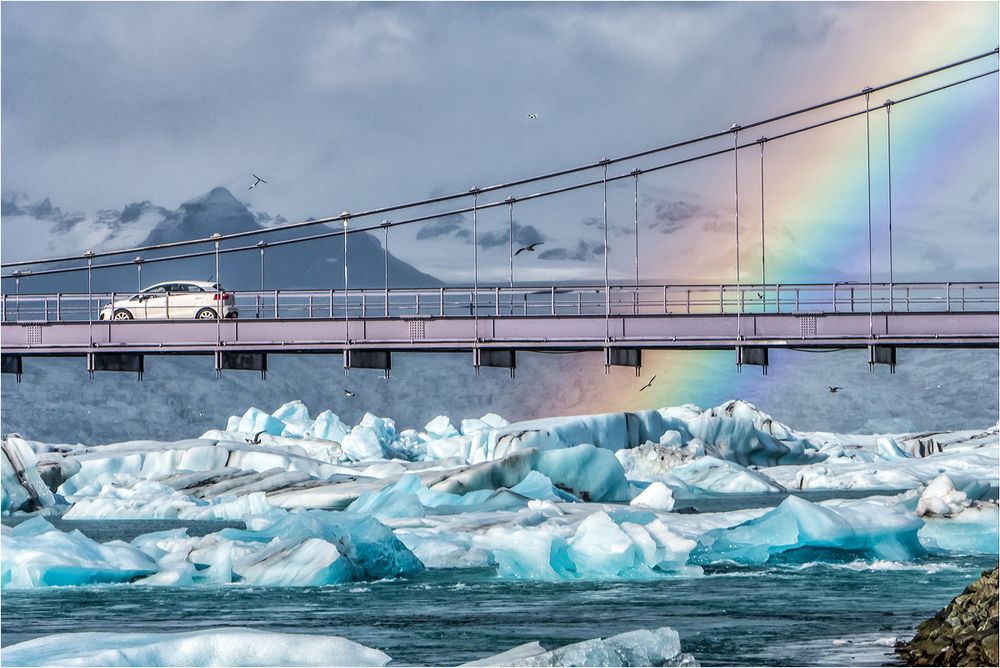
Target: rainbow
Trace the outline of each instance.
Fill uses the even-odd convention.
[[[767,282],[808,282],[835,280],[867,280],[868,265],[867,224],[868,208],[864,115],[839,124],[765,147]],[[894,274],[897,280],[935,280],[930,270],[899,263],[900,251],[928,246],[909,227],[926,226],[938,200],[966,201],[981,181],[998,178],[997,151],[998,84],[996,75],[894,107],[891,112]],[[643,378],[658,376],[654,386],[639,394],[640,383],[618,381],[619,392],[600,400],[601,410],[618,410],[695,403],[704,407],[737,397],[754,401],[767,394],[766,378],[754,367],[737,374],[733,351],[660,351],[644,353]],[[843,63],[870,77],[871,82],[887,81],[933,63],[960,59],[967,53],[987,50],[998,44],[998,3],[965,6],[962,42],[942,44],[934,35],[940,22],[956,23],[953,8],[944,3],[929,7],[919,23],[898,26],[900,42],[887,35],[881,47],[872,53],[846,56]],[[907,85],[871,101],[871,144],[874,280],[888,280],[886,113],[882,106],[887,97],[900,97],[994,68],[997,61],[983,60],[954,72]],[[741,233],[745,235],[741,255],[743,282],[760,281],[760,246],[759,153],[756,148],[741,151]],[[995,239],[982,251],[988,271],[980,280],[997,280]],[[782,363],[810,363],[792,355]],[[670,253],[666,240],[655,252]],[[995,208],[992,223],[1000,227]],[[734,280],[734,268],[725,280]],[[837,114],[853,111],[845,106]]]

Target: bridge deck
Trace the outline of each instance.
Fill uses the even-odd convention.
[[[592,350],[616,346],[652,349],[722,349],[745,345],[794,348],[851,348],[873,344],[922,347],[996,347],[1000,338],[997,283],[875,285],[869,298],[868,285],[696,286],[614,286],[607,296],[602,287],[482,288],[476,293],[466,287],[419,290],[298,291],[247,292],[236,295],[240,319],[224,321],[167,320],[87,321],[119,295],[5,295],[0,338],[4,353],[19,355],[81,355],[95,351],[155,354],[215,352],[219,350],[273,352],[333,352],[347,348],[405,351],[456,351],[490,347],[521,350]]]

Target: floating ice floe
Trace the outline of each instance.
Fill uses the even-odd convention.
[[[98,543],[77,531],[67,533],[57,530],[43,518],[32,518],[13,527],[5,526],[0,527],[3,558],[0,562],[0,588],[27,588],[131,581],[156,572],[157,564],[150,556],[122,541],[114,541],[104,544]]]
[[[536,641],[522,645],[497,655],[463,664],[463,666],[530,666],[546,667],[561,666],[698,666],[697,662],[693,656],[681,652],[679,635],[668,626],[653,630],[636,630],[604,638],[591,639],[568,645],[549,651]]]
[[[1000,554],[1000,536],[997,531],[1000,526],[1000,513],[996,502],[976,504],[948,517],[926,517],[924,526],[918,534],[922,543],[929,551],[964,554]]]
[[[715,493],[733,493],[752,494],[782,492],[784,488],[764,474],[754,471],[735,463],[708,456],[704,456],[671,469],[671,474],[691,487]]]
[[[104,484],[115,482],[130,484],[139,480],[161,479],[183,472],[216,471],[226,468],[260,472],[278,468],[312,477],[325,479],[339,473],[344,473],[345,469],[310,458],[304,450],[293,448],[275,448],[236,442],[201,439],[190,439],[173,442],[151,441],[134,441],[87,448],[65,455],[81,464],[81,470],[63,483],[59,490],[66,497],[96,495]]]
[[[271,516],[285,512],[269,504],[263,492],[252,492],[242,496],[227,494],[209,499],[203,499],[185,494],[161,483],[150,481],[140,481],[129,487],[111,485],[103,485],[98,495],[79,499],[63,515],[63,519],[176,519],[199,520],[236,520],[256,516]]]
[[[702,564],[727,561],[745,564],[763,564],[774,556],[808,548],[881,559],[905,561],[919,557],[926,553],[916,535],[924,523],[901,504],[891,505],[869,500],[836,500],[820,504],[789,496],[780,505],[761,516],[734,527],[710,530],[700,538],[698,547],[692,552],[692,561]]]
[[[134,633],[90,632],[55,634],[4,647],[0,652],[0,657],[6,666],[333,666],[383,666],[391,660],[385,653],[337,636],[271,632],[240,627],[223,627],[176,633]]]
[[[186,528],[145,534],[134,539],[130,545],[117,540],[102,545],[78,532],[63,533],[39,517],[12,528],[3,527],[2,588],[25,588],[137,581],[145,584],[166,585],[216,584],[233,582],[282,586],[311,586],[399,577],[421,571],[424,565],[393,535],[392,531],[373,518],[342,513],[310,512],[286,513],[277,518],[253,518],[247,530],[226,529],[200,537],[188,537]]]
[[[640,506],[656,510],[669,511],[673,509],[674,501],[672,490],[662,482],[654,481],[630,502],[630,506]]]
[[[390,522],[399,538],[429,567],[494,566],[500,578],[540,580],[650,578],[667,575],[700,573],[700,568],[687,566],[688,555],[697,543],[675,533],[655,513],[641,510],[609,513],[600,506],[567,512],[582,504],[557,504],[550,501],[534,501],[522,510],[429,517],[416,521],[399,520]]]

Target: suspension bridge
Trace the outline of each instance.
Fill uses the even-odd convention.
[[[0,324],[3,372],[21,375],[23,358],[33,356],[86,356],[88,371],[142,371],[145,354],[213,354],[216,369],[266,370],[268,353],[340,353],[346,368],[390,369],[392,352],[471,352],[473,365],[515,369],[517,351],[604,351],[606,365],[640,368],[643,349],[735,349],[736,363],[767,367],[769,349],[868,349],[868,363],[895,366],[897,347],[997,347],[1000,340],[1000,292],[997,281],[895,282],[892,249],[891,109],[924,96],[941,94],[998,73],[996,66],[872,106],[872,94],[998,57],[997,49],[897,80],[743,125],[630,154],[458,193],[262,229],[132,248],[2,263],[4,286]],[[867,212],[867,282],[779,283],[766,281],[764,194],[765,146],[777,141],[857,118],[864,118]],[[653,283],[640,281],[639,188],[643,175],[725,155],[732,155],[734,280],[724,283]],[[204,320],[170,318],[168,301],[163,318],[124,320],[100,317],[104,307],[135,293],[94,292],[94,273],[134,265],[141,282],[142,265],[213,256],[218,281],[221,256],[236,253],[260,262],[261,289],[234,293],[236,318]],[[587,189],[603,190],[603,279],[595,282],[517,285],[514,274],[514,210],[518,204]],[[389,230],[457,216],[471,216],[472,258],[471,285],[404,289],[389,285]],[[343,288],[304,290],[263,289],[267,249],[333,238],[343,239]],[[760,282],[746,282],[741,260],[739,152],[760,151]],[[889,281],[874,281],[871,123],[874,114],[884,115],[887,143]],[[609,266],[608,184],[631,181],[634,191],[635,280],[611,280]],[[479,213],[504,207],[508,215],[508,280],[502,283],[481,281]],[[350,286],[350,236],[361,233],[383,234],[384,285],[379,288]],[[86,291],[22,295],[22,279],[72,273],[86,277]],[[747,132],[853,103],[860,108],[749,140]],[[638,161],[729,137],[731,145],[630,170]],[[558,178],[578,179],[573,183],[516,196],[508,193]],[[299,230],[293,237],[267,241],[268,234]],[[421,213],[421,207],[451,205],[449,210]],[[391,221],[379,217],[399,213],[419,213]]]

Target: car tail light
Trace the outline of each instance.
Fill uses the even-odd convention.
[[[220,293],[216,292],[213,297],[213,300],[217,301],[222,300],[228,300],[230,297],[230,295],[226,293]]]

